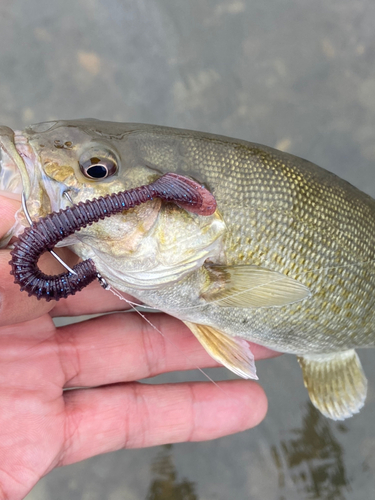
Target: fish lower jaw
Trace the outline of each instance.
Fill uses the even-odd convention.
[[[32,181],[35,177],[35,166],[40,164],[39,157],[35,153],[29,143],[27,138],[22,132],[18,131],[13,132],[12,130],[6,127],[0,127],[0,141],[1,163],[0,189],[16,193],[20,193],[24,192],[27,199],[31,193]]]
[[[34,177],[35,171],[35,167],[40,163],[39,158],[34,151],[29,142],[27,138],[22,131],[15,130],[14,135],[14,144],[17,151],[19,155],[22,159],[24,164],[30,180]]]
[[[14,195],[21,195],[23,188],[22,177],[13,160],[9,157],[5,151],[1,149],[0,152],[0,174],[0,191],[11,193]]]
[[[26,173],[26,167],[15,146],[14,141],[14,132],[8,127],[0,126],[0,190],[2,191],[14,193],[22,193],[23,187],[23,182],[27,176]]]

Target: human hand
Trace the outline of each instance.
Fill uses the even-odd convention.
[[[56,467],[73,463],[98,454],[125,448],[145,447],[174,442],[208,440],[247,429],[256,425],[264,418],[267,408],[266,396],[259,385],[252,381],[236,380],[217,383],[222,390],[211,382],[155,385],[142,384],[134,381],[171,371],[217,366],[186,327],[176,319],[163,314],[147,315],[163,336],[135,313],[117,313],[58,328],[51,319],[58,316],[76,316],[124,309],[124,303],[95,283],[76,295],[57,302],[40,301],[21,292],[10,274],[9,250],[0,250],[0,499],[23,499],[40,478]],[[18,202],[0,196],[0,237],[11,227]],[[42,269],[53,274],[59,272],[58,265],[50,255],[43,255],[40,262]],[[253,351],[257,359],[275,355],[270,350],[253,345]],[[70,265],[75,257],[65,249],[64,258]]]

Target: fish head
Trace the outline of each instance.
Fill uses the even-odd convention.
[[[147,162],[137,145],[142,141],[135,125],[90,120],[81,120],[46,122],[31,126],[12,135],[10,129],[4,129],[3,138],[0,142],[5,157],[11,158],[21,174],[29,215],[35,220],[73,204],[126,190],[152,182],[165,173],[162,153],[155,163]],[[190,213],[174,205],[162,203],[160,199],[152,199],[142,205],[89,226],[63,241],[62,245],[73,245],[75,252],[83,258],[93,258],[99,272],[109,279],[113,278],[117,285],[125,281],[135,287],[151,287],[177,280],[200,265],[211,255],[224,231],[224,223],[219,213],[206,217]]]
[[[14,133],[14,142],[16,150],[23,160],[27,174],[22,176],[30,213],[39,217],[67,206],[66,194],[75,203],[129,189],[138,185],[148,183],[157,178],[157,173],[146,167],[135,166],[126,153],[124,133],[120,138],[116,132],[109,134],[105,126],[109,123],[89,119],[83,120],[44,122],[30,126],[23,131]]]

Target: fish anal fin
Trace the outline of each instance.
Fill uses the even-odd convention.
[[[282,306],[305,299],[310,293],[307,287],[293,278],[272,270],[256,266],[221,266],[205,265],[206,278],[206,282],[201,292],[201,297],[210,302],[214,302],[218,305],[225,307],[254,308],[263,307]]]
[[[308,391],[311,400],[315,407],[321,411],[324,415],[334,420],[343,420],[350,417],[359,411],[363,407],[367,392],[367,380],[362,368],[361,363],[357,354],[353,349],[335,353],[307,355],[298,358],[298,360],[303,372],[304,383]]]
[[[239,376],[246,379],[257,379],[254,357],[250,349],[248,342],[243,339],[230,336],[210,326],[193,323],[185,321],[185,323],[209,354],[213,358],[220,363]]]

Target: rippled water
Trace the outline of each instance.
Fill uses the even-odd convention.
[[[338,2],[299,0],[60,0],[4,1],[0,3],[0,122],[17,129],[29,123],[58,118],[93,117],[112,120],[154,123],[208,131],[267,144],[304,157],[340,175],[375,197],[375,3],[371,0],[342,0]],[[28,496],[28,500],[91,499],[226,500],[231,498],[258,500],[368,500],[375,495],[375,437],[374,433],[375,387],[374,351],[359,352],[369,379],[369,394],[366,406],[359,415],[341,424],[326,420],[309,404],[297,362],[292,355],[258,363],[260,379],[269,397],[269,412],[264,422],[254,430],[206,443],[186,443],[143,450],[125,450],[91,459],[53,472],[41,481]],[[202,374],[193,372],[159,377],[157,381],[199,380]],[[231,378],[226,370],[209,370],[210,377]]]

